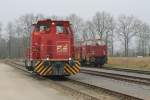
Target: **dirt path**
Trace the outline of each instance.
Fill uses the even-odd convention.
[[[1,63],[0,64],[0,99],[3,100],[72,100],[72,98],[65,95],[61,93],[53,88],[48,84],[42,84],[42,81],[39,81],[27,76],[27,75],[22,74],[21,72],[17,71],[13,68],[8,65]]]

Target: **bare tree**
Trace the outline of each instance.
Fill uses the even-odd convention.
[[[5,31],[1,30],[3,29],[3,26],[1,22],[0,22],[0,50],[1,54],[0,52],[0,58],[4,58],[8,56],[8,40],[6,40],[5,36],[2,36],[5,34],[1,34],[1,33]],[[8,32],[7,29],[6,31]]]
[[[89,39],[95,41],[96,39],[96,31],[95,31],[93,23],[91,21],[87,21],[85,24],[86,30],[88,34]]]
[[[3,53],[0,53],[0,58],[2,58],[4,52],[3,52],[3,48],[5,48],[3,47],[3,39],[1,33],[2,32],[2,23],[0,22],[0,52],[3,52]]]
[[[11,59],[12,55],[12,41],[13,33],[14,29],[13,31],[13,26],[12,22],[9,22],[7,25],[6,29],[8,36],[8,45],[7,43],[8,51],[8,57],[10,57]]]
[[[110,19],[109,25],[108,23],[109,36],[111,38],[107,39],[109,38],[106,38],[109,43],[110,52],[113,57],[114,54],[114,43],[115,39],[114,41],[115,37],[115,33],[114,35],[116,28],[116,23],[113,17]]]
[[[146,23],[141,22],[143,21],[139,21],[137,29],[137,33],[139,33],[137,35],[139,39],[138,44],[138,54],[144,56],[146,56],[147,52],[148,51],[146,51],[149,45],[148,42],[149,44],[150,36],[150,26]]]
[[[45,16],[44,15],[39,13],[40,14],[35,15],[33,19],[31,20],[35,19],[37,21],[38,20],[45,19]]]
[[[28,14],[24,15],[20,17],[19,17],[18,21],[19,19],[21,26],[23,29],[23,35],[29,37],[30,35],[30,34],[32,27],[32,23],[35,18],[33,14]]]
[[[0,58],[5,58],[6,57],[8,52],[7,51],[8,47],[7,49],[7,41],[3,38],[0,36],[0,50],[1,54],[0,52]]]
[[[103,12],[97,12],[93,18],[92,22],[93,20],[94,30],[95,34],[98,34],[95,36],[99,35],[99,39],[103,40],[107,46],[108,47],[108,51],[111,51],[112,51],[111,53],[114,51],[112,50],[113,48],[113,44],[112,42],[114,41],[110,41],[111,38],[111,40],[113,39],[113,35],[112,35],[113,33],[111,32],[113,32],[115,28],[115,26],[114,22],[115,24],[114,20],[113,15],[112,17],[109,13]],[[110,50],[110,46],[111,46],[111,50]]]
[[[17,47],[16,52],[17,52],[16,55],[17,58],[20,58],[22,54],[21,55],[22,51],[22,40],[23,36],[22,32],[23,34],[23,29],[21,25],[22,25],[19,20],[16,20],[15,23],[17,24],[14,24],[16,36],[17,43],[16,44],[16,49]]]
[[[83,41],[85,41],[89,40],[89,37],[88,34],[89,36],[88,32],[89,34],[88,29],[85,24],[83,27],[82,33],[82,37]]]
[[[114,36],[113,33],[114,35],[115,25],[116,27],[115,21],[113,17],[112,15],[111,17],[111,14],[104,12],[97,12],[93,18],[92,22],[93,20],[94,30],[95,34],[98,34],[99,35],[99,39],[104,40],[106,45],[107,45],[108,49],[108,53],[109,51],[112,56],[114,51],[113,49],[115,48],[113,46],[114,42],[113,40]]]
[[[129,43],[130,43],[132,38],[134,37],[136,33],[135,28],[136,24],[135,26],[135,18],[133,16],[129,16],[121,15],[123,16],[119,16],[118,20],[118,24],[117,31],[121,41],[122,41],[122,42],[124,46],[125,57],[126,56],[128,56],[129,47]]]
[[[83,28],[84,24],[83,19],[78,16],[74,14],[71,15],[65,19],[69,19],[67,20],[71,21],[72,26],[75,34],[75,38],[76,36],[75,40],[80,39],[82,38]]]
[[[93,18],[93,24],[95,28],[95,30],[99,36],[101,40],[102,39],[103,39],[104,34],[108,32],[109,31],[108,28],[108,24],[111,22],[109,22],[111,19],[112,18],[110,14],[105,12],[97,12]]]
[[[0,21],[0,34],[2,30],[2,23]]]
[[[18,24],[16,28],[18,29],[15,31],[19,31],[17,32],[19,36],[20,34],[20,38],[21,38],[19,43],[21,44],[17,44],[20,46],[21,50],[20,53],[21,51],[21,55],[23,58],[26,48],[28,48],[30,45],[30,37],[31,39],[30,35],[31,37],[32,26],[32,22],[37,18],[39,17],[37,16],[32,15],[34,14],[28,14],[24,15],[18,18],[18,21],[17,19]]]

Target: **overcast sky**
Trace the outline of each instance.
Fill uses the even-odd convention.
[[[117,16],[121,14],[132,15],[136,16],[150,24],[150,0],[0,0],[0,21],[2,21],[5,25],[5,22],[11,21],[16,18],[24,14],[29,13],[35,13],[33,14],[41,13],[48,16],[54,15],[59,16],[66,16],[70,14],[75,13],[83,18],[87,19],[92,18],[95,12],[100,11],[105,11],[110,13],[115,16]]]

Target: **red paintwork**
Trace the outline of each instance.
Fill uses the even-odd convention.
[[[84,59],[89,59],[91,57],[102,57],[107,56],[107,46],[105,45],[84,45],[80,44],[80,46],[76,47],[75,49],[76,53],[75,51],[76,54],[76,57],[81,60],[81,58]]]
[[[29,55],[30,53],[30,59],[35,60],[39,59],[40,60],[44,60],[48,58],[49,58],[49,60],[68,60],[70,57],[73,58],[74,50],[74,41],[72,29],[71,29],[69,21],[59,21],[51,20],[47,19],[49,20],[41,20],[37,22],[38,23],[33,25],[34,27],[32,34],[31,47],[30,47],[31,49]],[[62,26],[63,28],[63,32],[61,33],[57,33],[57,29],[56,26]],[[39,30],[39,26],[42,25],[47,25],[48,27],[47,29],[40,31]]]
[[[84,57],[88,55],[89,57],[93,56],[91,57],[102,57],[107,55],[107,48],[106,50],[107,47],[105,45],[101,46],[95,46],[90,45],[86,46],[82,46],[81,48],[82,52],[81,50],[82,54],[83,58]]]

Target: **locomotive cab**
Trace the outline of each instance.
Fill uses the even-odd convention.
[[[57,75],[61,76],[62,75],[70,75],[75,74],[79,72],[80,68],[79,69],[80,64],[74,57],[74,38],[73,34],[69,21],[60,21],[52,20],[46,19],[48,20],[39,20],[37,23],[33,24],[33,30],[31,38],[31,42],[30,51],[29,55],[26,61],[28,62],[29,61],[31,65],[29,66],[28,67],[26,63],[27,69],[31,70],[43,76]]]

